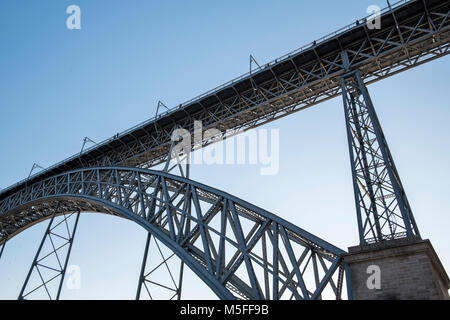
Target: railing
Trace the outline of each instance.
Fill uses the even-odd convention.
[[[64,163],[71,161],[78,158],[94,149],[102,146],[118,138],[145,126],[164,116],[168,115],[172,113],[223,89],[247,78],[251,76],[252,72],[250,71],[210,90],[164,112],[138,124],[120,133],[114,137],[108,138],[99,143],[85,149],[82,153],[76,154],[26,178],[7,188],[1,189],[0,193],[1,194],[42,174],[51,171]],[[278,63],[283,62],[300,53],[306,50],[317,46],[354,28],[356,28],[363,23],[366,23],[367,19],[372,15],[370,15],[358,20],[354,23],[348,25],[316,40],[293,51],[267,63],[259,70],[263,70]],[[381,10],[380,15],[392,11],[409,2],[413,2],[415,0],[401,0]]]

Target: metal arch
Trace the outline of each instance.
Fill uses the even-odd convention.
[[[325,287],[339,299],[343,280],[336,278],[344,267],[342,260],[344,251],[292,224],[262,209],[224,192],[190,180],[163,172],[136,168],[100,167],[72,171],[41,181],[21,190],[0,202],[0,238],[11,237],[23,230],[29,225],[51,214],[51,203],[64,201],[65,210],[93,211],[113,214],[130,219],[142,226],[177,255],[222,299],[242,298],[247,299],[320,299]],[[192,203],[192,216],[183,210],[183,204]]]
[[[163,249],[155,237],[152,237],[151,233],[148,233],[145,248],[136,296],[136,300],[142,299],[146,295],[149,299],[154,300],[156,293],[165,293],[165,297],[161,299],[172,300],[181,300],[184,267],[184,262],[181,260],[172,252],[165,254]],[[151,251],[155,252],[150,257],[154,265],[146,270],[147,260]],[[155,248],[150,248],[150,244],[151,240],[155,244]],[[165,273],[165,277],[161,275],[161,271]],[[155,292],[152,291],[156,288]],[[174,270],[174,266],[177,270]],[[143,290],[144,294],[141,293]]]

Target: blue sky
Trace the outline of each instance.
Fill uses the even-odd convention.
[[[2,44],[0,55],[0,144],[0,187],[4,188],[27,176],[34,162],[46,167],[80,151],[84,136],[100,141],[154,116],[158,99],[170,106],[175,106],[248,71],[249,54],[253,54],[261,65],[365,16],[367,6],[374,4],[384,7],[386,1],[364,0],[330,1],[261,0],[257,1],[142,1],[97,0],[45,1],[4,0],[0,4],[0,37]],[[280,172],[273,176],[259,176],[259,166],[193,166],[193,179],[236,195],[276,214],[344,249],[358,243],[357,229],[342,103],[342,98],[337,98],[263,127],[280,130]],[[448,233],[450,226],[450,164],[449,89],[450,57],[445,57],[369,86],[370,92],[423,237],[430,239],[447,270],[450,265],[450,244]],[[81,290],[63,290],[62,298],[134,298],[138,274],[146,235],[138,226],[124,220],[103,215],[82,214],[70,262],[81,267]],[[46,226],[44,222],[10,240],[0,261],[0,298],[16,298]],[[190,298],[211,298],[215,296],[189,273],[185,293]],[[66,8],[73,3],[81,7],[82,30],[67,30],[66,25]]]

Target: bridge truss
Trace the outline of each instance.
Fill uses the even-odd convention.
[[[49,231],[54,217],[69,212],[102,212],[132,220],[142,226],[155,238],[169,248],[222,299],[319,299],[326,288],[337,298],[341,298],[344,267],[341,259],[343,251],[300,228],[262,209],[226,193],[187,179],[164,172],[144,169],[116,167],[101,167],[76,170],[44,180],[30,186],[0,202],[0,211],[9,213],[1,222],[1,240],[11,236],[38,222],[50,217]]]
[[[149,279],[151,272],[146,272],[147,254],[152,239],[169,248],[181,261],[179,279],[173,279],[173,298],[181,298],[182,270],[186,264],[222,299],[320,299],[327,288],[337,300],[341,298],[346,266],[342,262],[343,251],[272,214],[228,194],[185,178],[172,175],[167,172],[147,169],[166,161],[172,145],[172,132],[180,127],[194,135],[194,120],[201,121],[203,130],[216,127],[226,136],[248,130],[338,96],[343,96],[360,243],[378,242],[401,237],[420,236],[409,203],[366,86],[377,81],[448,54],[450,43],[450,0],[404,0],[384,10],[380,19],[381,29],[369,29],[364,19],[253,71],[90,148],[2,191],[0,197],[0,257],[3,251],[6,240],[38,222],[50,218],[49,229],[55,217],[72,212],[104,212],[134,221],[149,231],[139,280],[137,298],[141,297],[142,289],[158,282]],[[214,138],[206,138],[192,148],[199,149],[214,142]],[[346,274],[348,297],[352,298],[348,274]],[[162,267],[167,265],[168,257],[162,254]],[[37,266],[39,251],[29,273]]]

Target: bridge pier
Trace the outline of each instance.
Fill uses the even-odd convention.
[[[450,281],[448,276],[429,240],[423,240],[418,237],[412,237],[350,247],[348,254],[344,255],[344,260],[348,265],[350,271],[353,299],[359,300],[449,300],[448,290]]]
[[[341,78],[341,82],[354,191],[355,203],[359,233],[360,245],[350,248],[344,259],[348,266],[353,299],[359,300],[374,299],[449,299],[450,280],[429,240],[422,240],[402,183],[368,91],[358,70],[350,70],[348,52],[343,52],[342,57],[347,73]]]

